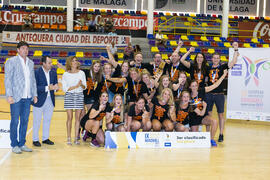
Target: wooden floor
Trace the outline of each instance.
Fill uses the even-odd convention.
[[[34,153],[24,153],[20,155],[13,154],[9,149],[0,149],[0,179],[6,180],[10,179],[19,180],[45,179],[70,180],[77,179],[81,180],[86,179],[177,179],[208,179],[238,179],[270,179],[270,126],[266,124],[257,124],[252,122],[231,120],[226,123],[225,140],[223,143],[219,143],[217,148],[205,149],[141,149],[131,150],[127,149],[113,150],[107,150],[103,148],[94,148],[89,146],[89,143],[85,143],[69,146],[65,144],[66,136],[66,132],[65,123],[66,115],[63,111],[63,99],[58,98],[51,126],[51,139],[57,144],[53,146],[46,146],[44,145],[40,148],[34,148]],[[0,98],[0,119],[10,119],[9,113],[4,113],[1,111],[9,111],[9,105],[5,102],[4,98]],[[28,129],[27,144],[32,148],[32,113],[31,115]]]

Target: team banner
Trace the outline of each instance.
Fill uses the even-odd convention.
[[[270,42],[270,23],[268,22],[261,21],[259,22],[239,22],[239,36],[250,37],[256,38],[260,38],[264,40],[265,41]]]
[[[229,14],[234,15],[243,15],[256,16],[258,0],[230,0],[229,9]],[[206,9],[206,14],[210,13],[211,14],[222,14],[223,6],[223,1],[210,0],[206,0],[205,11]]]
[[[10,143],[10,120],[0,120],[0,149],[3,148],[11,148]]]
[[[95,8],[116,9],[126,9],[135,10],[135,0],[77,0],[77,8]]]
[[[113,27],[116,29],[121,29],[140,30],[146,30],[147,28],[147,16],[122,16],[116,15],[112,16],[104,15],[92,15],[97,23],[98,21],[99,23],[101,16],[105,21],[111,17],[112,17],[113,23]],[[87,14],[77,14],[75,19],[75,23],[81,24],[83,18],[83,22],[86,22],[89,18]],[[158,22],[158,17],[154,18],[154,26],[157,26]]]
[[[17,43],[21,41],[25,41],[31,45],[55,46],[78,47],[86,47],[101,46],[105,46],[110,44],[115,41],[115,45],[119,47],[123,46],[127,46],[128,42],[132,41],[130,36],[113,36],[97,34],[81,33],[63,33],[41,32],[19,32],[7,31],[3,31],[2,36],[2,42],[5,43]]]
[[[64,13],[55,13],[39,12],[35,12],[17,11],[0,11],[0,24],[6,24],[21,25],[25,23],[23,19],[27,15],[31,16],[32,22],[33,23],[48,24],[52,25],[53,24],[66,24],[66,14]]]
[[[240,55],[236,63],[229,73],[228,86],[227,109],[227,118],[232,119],[252,120],[263,121],[270,121],[270,90],[269,92],[270,86],[269,82],[270,72],[270,48],[239,48]],[[233,55],[234,51],[231,47],[229,53],[229,59],[231,62]]]
[[[210,148],[210,132],[113,132],[107,131],[105,134],[105,148]]]

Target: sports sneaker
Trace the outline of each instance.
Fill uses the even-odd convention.
[[[20,147],[21,151],[28,152],[32,152],[32,149],[29,148],[25,145]]]
[[[220,134],[219,137],[218,142],[223,142],[224,141],[224,137],[223,134]]]
[[[85,132],[83,136],[83,141],[85,141],[89,138],[88,133],[89,135],[88,131],[85,131]]]
[[[12,148],[12,152],[16,154],[21,154],[22,153],[21,149],[17,146],[16,146]]]
[[[217,147],[217,145],[214,139],[211,139],[211,146],[213,147]]]
[[[100,146],[96,139],[93,139],[90,143],[90,145],[96,147],[100,147]]]

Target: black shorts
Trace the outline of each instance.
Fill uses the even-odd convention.
[[[217,110],[218,113],[224,113],[224,111],[225,97],[223,93],[216,93],[218,94],[212,93],[208,93],[205,95],[205,99],[207,104],[207,112],[209,111],[211,112],[215,103]]]
[[[197,113],[193,112],[194,114],[191,115],[189,121],[190,128],[192,126],[197,126],[202,124],[202,122],[203,118],[207,116],[208,115],[207,111],[204,116],[199,116],[195,114]]]
[[[94,104],[95,100],[94,97],[90,97],[89,99],[89,97],[85,97],[84,100],[84,104]]]

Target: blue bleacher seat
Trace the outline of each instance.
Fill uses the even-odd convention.
[[[51,56],[51,52],[49,51],[43,51],[43,56]]]
[[[190,41],[194,41],[195,39],[193,35],[188,35],[188,37]]]
[[[66,63],[66,60],[64,59],[60,59],[57,61],[63,65],[67,64]]]
[[[194,50],[195,53],[200,53],[201,51],[201,49],[199,48],[195,48],[195,52]]]
[[[207,47],[210,47],[211,45],[211,43],[207,41],[208,42],[203,42],[203,45]]]
[[[92,61],[90,60],[85,60],[84,63],[84,65],[89,66],[93,65],[92,64]]]
[[[149,39],[155,39],[154,35],[152,34],[148,34],[147,37]]]
[[[217,43],[219,47],[225,47],[223,42],[219,42]]]
[[[0,56],[7,56],[8,54],[8,50],[1,50],[0,52]]]
[[[76,54],[76,52],[68,52],[68,56],[75,56]]]
[[[250,43],[250,46],[254,48],[258,46],[254,43]]]
[[[106,52],[102,52],[101,55],[102,56],[106,58],[108,58],[108,54]]]
[[[227,39],[224,37],[220,37],[221,41],[223,42],[227,42]]]
[[[222,49],[222,54],[229,54],[229,50],[225,49]]]
[[[170,47],[168,47],[167,46],[166,51],[172,53],[173,51],[174,50]]]

